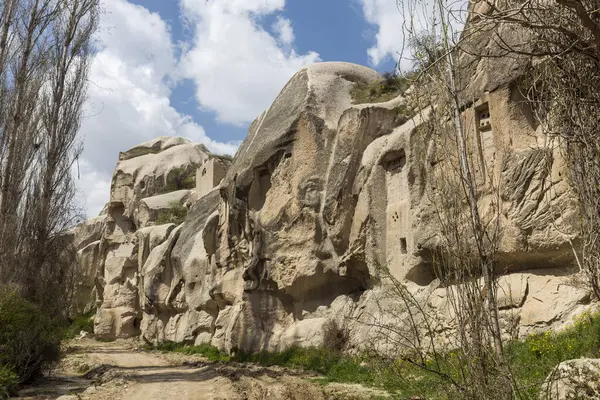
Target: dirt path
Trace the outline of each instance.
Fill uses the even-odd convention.
[[[49,379],[22,391],[19,398],[31,400],[53,399],[66,400],[219,400],[252,400],[275,399],[305,400],[358,399],[380,398],[386,394],[356,385],[335,384],[323,386],[311,381],[312,375],[281,368],[265,368],[249,364],[221,363],[208,362],[200,357],[140,351],[133,342],[123,342],[103,343],[85,339],[70,344],[60,369]]]

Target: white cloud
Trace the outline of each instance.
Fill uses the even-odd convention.
[[[290,20],[279,16],[276,21],[273,25],[273,29],[276,33],[280,42],[286,45],[292,45],[295,39],[293,29]]]
[[[77,200],[85,206],[88,218],[96,216],[102,209],[109,199],[110,189],[110,179],[103,174],[93,169],[84,158],[77,164],[73,166],[74,174],[82,178],[79,182],[78,186],[79,190]]]
[[[182,75],[193,80],[196,85],[196,99],[203,109],[215,112],[219,121],[235,124],[242,124],[252,120],[268,107],[291,76],[305,65],[319,61],[319,55],[314,52],[299,55],[293,48],[293,31],[290,21],[281,17],[277,22],[276,36],[272,35],[259,24],[261,17],[281,12],[286,0],[181,0],[182,12],[195,30],[193,43],[184,56],[181,67]]]
[[[233,143],[220,143],[209,138],[202,127],[194,122],[190,117],[181,114],[170,105],[169,74],[176,69],[177,61],[174,55],[174,47],[167,24],[158,15],[124,0],[103,0],[105,12],[102,16],[99,37],[101,47],[91,66],[87,108],[81,131],[84,142],[84,151],[81,162],[81,176],[78,187],[84,195],[88,216],[96,215],[108,200],[111,175],[115,167],[119,151],[123,151],[141,142],[163,135],[179,135],[206,144],[211,151],[233,154],[238,146]]]
[[[401,51],[403,47],[403,23],[404,19],[402,15],[399,11],[395,0],[361,0],[362,8],[364,17],[367,22],[376,26],[377,30],[375,37],[376,42],[374,46],[368,49],[369,60],[374,66],[378,65],[383,61],[390,58],[397,58],[397,53]]]
[[[401,58],[401,67],[408,68],[412,66],[411,53],[406,38],[414,34],[431,31],[432,27],[439,31],[439,12],[437,8],[438,3],[428,0],[409,0],[398,2],[394,0],[360,0],[365,20],[376,27],[377,31],[375,35],[375,45],[368,49],[369,59],[372,65],[376,66],[387,60],[392,59],[396,61]],[[448,0],[443,2],[444,16],[449,22],[454,36],[458,37],[463,26],[466,15],[467,0]]]

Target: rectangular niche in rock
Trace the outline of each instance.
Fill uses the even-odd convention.
[[[489,106],[487,102],[475,108],[477,129],[481,132],[490,130],[492,129],[491,120],[491,116]]]
[[[407,242],[406,238],[400,238],[400,249],[402,254],[407,254],[408,252],[407,246]]]
[[[495,160],[495,152],[494,137],[492,129],[492,124],[489,104],[486,102],[474,108],[477,134],[477,142],[479,154],[479,163],[477,175],[481,178],[481,184],[486,184],[488,171],[493,171],[493,167]]]
[[[261,210],[266,200],[267,193],[271,187],[271,173],[268,168],[264,167],[262,168],[257,168],[254,172],[254,178],[253,182],[251,186],[248,200],[250,209],[256,211]]]

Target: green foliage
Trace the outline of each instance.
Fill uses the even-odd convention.
[[[18,377],[11,367],[5,366],[0,366],[0,399],[4,399],[8,398],[10,394],[14,389],[18,383]]]
[[[180,190],[188,189],[192,189],[196,187],[195,174],[195,167],[189,170],[181,167],[176,167],[169,171],[166,180],[165,186],[160,189],[157,194],[161,194],[168,193]]]
[[[325,349],[310,348],[306,349],[292,348],[280,353],[263,352],[251,355],[239,352],[235,360],[256,362],[265,365],[281,365],[313,371],[324,375],[326,381],[361,383],[365,385],[379,387],[403,398],[418,396],[430,399],[447,399],[451,393],[457,393],[455,388],[448,378],[460,381],[462,357],[456,352],[450,352],[442,356],[437,366],[431,360],[423,367],[401,360],[383,360],[371,355],[348,356],[338,352]],[[538,399],[541,385],[556,365],[563,361],[585,357],[596,358],[600,357],[600,314],[586,314],[576,319],[572,327],[557,333],[550,332],[531,336],[523,340],[509,343],[506,349],[510,368],[519,387],[523,399]],[[445,372],[449,377],[437,373],[436,370]]]
[[[527,396],[532,399],[537,398],[540,386],[556,365],[563,361],[584,357],[595,358],[600,357],[600,314],[585,313],[576,319],[571,327],[557,333],[549,331],[543,334],[532,335],[523,341],[518,341],[510,344],[507,348],[509,361],[513,372],[522,388],[525,388]]]
[[[94,312],[90,312],[85,314],[76,316],[73,318],[69,326],[65,329],[64,336],[65,339],[70,339],[74,338],[79,335],[82,330],[88,333],[93,333],[94,323]]]
[[[225,154],[221,155],[213,155],[213,157],[227,162],[231,162],[233,161],[233,157],[229,155]]]
[[[377,103],[389,101],[406,91],[410,85],[410,78],[402,76],[398,76],[388,72],[383,74],[381,79],[368,84],[358,83],[352,88],[350,93],[354,104],[373,103]]]
[[[199,355],[204,357],[211,361],[218,361],[225,362],[230,360],[230,357],[225,353],[221,351],[217,348],[208,344],[203,344],[196,346],[192,346],[171,342],[164,342],[157,345],[147,345],[143,348],[147,350],[154,350],[164,352],[174,352],[189,355]]]
[[[350,333],[347,327],[339,324],[334,320],[328,320],[323,326],[323,344],[325,348],[332,350],[342,351],[345,349],[350,338]]]
[[[64,330],[58,321],[40,310],[37,306],[23,299],[15,290],[5,287],[0,287],[0,363],[3,379],[10,382],[14,373],[18,377],[18,382],[23,382],[35,377],[41,373],[44,367],[58,360],[60,355],[60,343]]]
[[[271,352],[263,351],[251,354],[239,350],[232,358],[209,345],[189,346],[168,342],[147,349],[176,352],[186,354],[198,354],[215,361],[251,362],[266,366],[282,366],[310,371],[323,375],[322,382],[356,383],[383,389],[400,398],[417,397],[431,399],[447,399],[452,397],[461,398],[450,378],[460,382],[462,370],[461,362],[465,359],[456,351],[447,353],[439,358],[437,364],[430,360],[423,367],[400,359],[393,360],[380,358],[368,353],[350,355],[328,348],[305,348],[293,347],[281,352]],[[556,365],[563,361],[583,357],[600,358],[600,314],[586,314],[576,319],[572,327],[557,333],[550,332],[530,336],[524,340],[509,343],[506,348],[508,362],[515,381],[519,386],[521,399],[538,399],[541,385]],[[443,371],[446,376],[435,371]]]
[[[155,225],[160,225],[172,223],[178,225],[182,224],[185,220],[187,216],[187,208],[179,203],[177,202],[170,202],[170,208],[163,210],[159,211],[158,215],[155,221]]]
[[[369,354],[348,355],[328,348],[305,348],[293,347],[281,352],[262,352],[251,354],[239,351],[234,358],[237,362],[252,362],[267,366],[279,365],[318,373],[324,376],[322,382],[356,383],[383,389],[407,399],[411,396],[424,395],[428,398],[446,398],[446,394],[450,389],[447,384],[436,375],[413,365],[402,361],[384,360]]]
[[[253,354],[249,354],[242,351],[236,353],[235,360],[241,362],[252,362],[267,366],[278,365],[305,369],[327,375],[343,357],[342,353],[338,351],[331,351],[325,348],[304,348],[292,347],[280,352],[271,352],[263,351]]]

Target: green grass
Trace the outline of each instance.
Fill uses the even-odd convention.
[[[49,315],[38,306],[23,298],[15,288],[0,285],[0,398],[13,389],[16,383],[22,383],[40,375],[45,368],[58,361],[60,354],[60,342],[63,336],[64,328],[60,320]]]
[[[4,399],[8,398],[11,393],[17,385],[19,381],[17,374],[15,373],[13,369],[7,366],[0,366],[0,399]]]
[[[171,342],[166,342],[156,345],[145,345],[143,349],[151,351],[172,352],[189,355],[199,355],[204,357],[211,361],[218,361],[225,362],[230,361],[230,357],[225,353],[213,346],[206,344],[192,346]]]
[[[177,202],[171,202],[169,209],[160,210],[155,221],[155,225],[162,225],[172,223],[178,225],[182,224],[185,220],[187,216],[187,208]]]
[[[410,86],[410,81],[409,77],[397,76],[391,73],[384,73],[381,79],[368,84],[357,83],[352,89],[350,93],[354,104],[377,103],[386,102],[393,99],[406,91]]]
[[[177,167],[169,171],[166,180],[165,186],[160,189],[156,194],[163,194],[186,189],[191,189],[195,188],[196,184],[196,176],[195,167],[189,167],[188,169]]]
[[[528,398],[537,399],[540,386],[556,365],[563,361],[584,357],[589,358],[600,358],[600,313],[586,313],[576,319],[573,325],[563,331],[557,333],[549,331],[544,334],[532,335],[523,341],[519,341],[508,344],[507,351],[509,363],[513,372]]]
[[[325,384],[330,382],[355,383],[386,390],[396,398],[409,398],[419,396],[429,399],[460,398],[451,383],[438,374],[402,360],[384,360],[367,353],[356,355],[349,355],[323,348],[301,348],[293,347],[281,352],[261,352],[250,354],[240,351],[232,358],[210,345],[188,346],[172,343],[165,343],[148,349],[202,355],[214,361],[223,361],[250,362],[265,366],[283,366],[317,373],[321,375],[317,382]],[[538,399],[541,385],[554,367],[562,361],[584,357],[600,358],[600,313],[583,315],[576,320],[572,327],[557,333],[550,332],[531,336],[523,340],[506,344],[506,355],[515,380],[520,387],[522,399]],[[461,381],[460,361],[455,352],[450,352],[439,360],[441,370],[459,382]],[[432,361],[426,367],[436,369]]]
[[[85,314],[76,316],[73,318],[69,326],[65,329],[64,336],[65,339],[71,339],[77,337],[82,330],[88,333],[93,333],[94,321],[94,312],[90,312]]]
[[[440,379],[438,375],[429,372],[401,360],[394,361],[384,360],[366,353],[355,355],[350,355],[322,348],[299,348],[295,347],[278,353],[262,352],[254,354],[245,354],[241,352],[236,355],[235,360],[239,362],[252,362],[267,366],[279,365],[297,369],[315,372],[323,376],[318,380],[322,383],[336,382],[345,383],[356,383],[385,390],[401,398],[409,398],[413,396],[424,396],[429,399],[440,399],[445,398],[450,389],[448,383]]]

